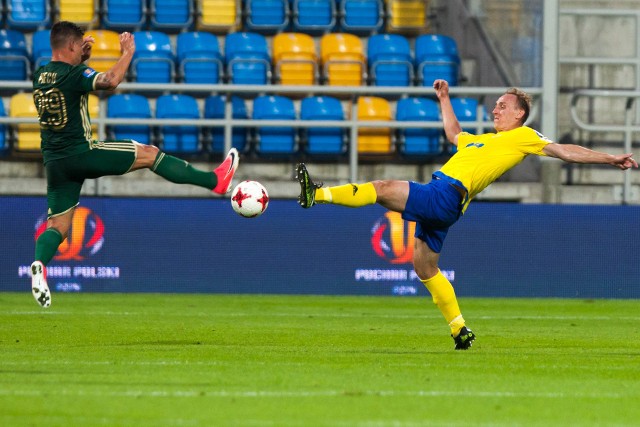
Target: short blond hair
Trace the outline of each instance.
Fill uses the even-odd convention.
[[[505,94],[516,95],[518,107],[524,111],[524,115],[521,121],[523,125],[528,118],[530,113],[532,101],[532,97],[527,93],[517,88],[513,87],[508,89]]]

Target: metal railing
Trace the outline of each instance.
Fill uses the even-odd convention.
[[[572,120],[580,129],[591,132],[618,132],[624,134],[624,151],[628,153],[632,152],[633,138],[633,133],[640,133],[640,125],[634,117],[634,105],[640,97],[640,91],[582,89],[574,92],[571,99],[571,106],[570,111]],[[624,124],[602,124],[588,123],[581,119],[578,113],[578,103],[581,98],[588,98],[593,99],[598,97],[603,98],[620,98],[625,99]],[[631,202],[632,198],[632,194],[631,169],[624,171],[624,177],[622,191],[622,203],[627,204]]]
[[[346,128],[349,133],[349,175],[352,182],[358,181],[358,129],[366,127],[381,128],[443,128],[442,121],[365,121],[357,119],[357,102],[353,102],[347,120],[318,121],[310,120],[260,120],[258,125],[256,120],[236,119],[232,117],[231,95],[246,95],[253,97],[263,94],[298,95],[331,95],[354,101],[360,96],[390,96],[395,97],[416,96],[435,97],[435,90],[430,87],[393,87],[365,86],[356,87],[336,86],[244,85],[163,84],[146,84],[124,83],[118,87],[118,92],[154,93],[160,95],[164,93],[191,93],[199,96],[226,95],[225,119],[137,119],[107,118],[106,96],[100,99],[100,117],[91,120],[98,125],[98,137],[105,140],[107,125],[143,125],[158,126],[169,125],[207,127],[224,127],[225,152],[231,147],[233,127],[255,128],[260,127],[331,128]],[[484,114],[483,103],[486,96],[501,96],[505,91],[504,87],[450,87],[451,96],[466,96],[479,98],[477,117],[482,118]],[[541,88],[522,88],[533,96],[534,104],[529,121],[535,120],[539,110]],[[33,88],[29,82],[0,82],[2,89],[29,91]],[[480,130],[493,127],[493,121],[478,120],[464,122],[464,127],[475,128]],[[10,124],[27,123],[38,123],[34,118],[0,118],[0,123]]]

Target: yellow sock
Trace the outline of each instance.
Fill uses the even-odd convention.
[[[316,189],[315,199],[317,203],[330,203],[350,207],[360,207],[368,205],[375,204],[377,199],[377,194],[375,188],[371,182],[361,184],[349,184],[338,186]]]
[[[421,280],[431,294],[434,302],[438,307],[442,313],[450,328],[453,336],[457,336],[465,323],[464,319],[461,314],[453,287],[447,278],[439,271],[436,275],[426,280]]]

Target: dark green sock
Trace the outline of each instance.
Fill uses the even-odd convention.
[[[59,231],[53,228],[48,228],[39,236],[36,242],[35,255],[35,260],[40,261],[46,266],[54,256],[63,240],[62,236]]]
[[[198,170],[185,161],[161,152],[157,156],[154,165],[150,168],[156,174],[171,182],[181,184],[192,184],[212,190],[217,184],[217,176],[212,171],[206,172]]]

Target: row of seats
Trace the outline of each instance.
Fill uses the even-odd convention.
[[[342,33],[325,34],[320,40],[320,56],[316,51],[315,41],[310,35],[302,33],[280,33],[273,37],[270,52],[266,37],[258,33],[241,32],[228,34],[224,40],[224,56],[220,50],[217,36],[207,32],[184,32],[177,36],[175,54],[169,35],[159,32],[142,31],[134,33],[136,50],[130,70],[131,81],[142,83],[170,83],[178,80],[188,83],[216,84],[225,81],[235,84],[270,84],[311,85],[321,83],[332,85],[359,86],[367,82],[379,86],[411,86],[415,83],[429,86],[437,78],[446,79],[453,86],[457,85],[460,65],[460,58],[455,40],[443,35],[427,34],[416,37],[413,51],[407,38],[398,34],[380,34],[369,37],[365,53],[362,39],[352,34]],[[35,32],[32,38],[32,55],[28,54],[26,40],[21,32],[0,29],[0,80],[24,80],[28,79],[30,63],[35,68],[49,61],[51,54],[48,29]],[[109,29],[86,32],[96,39],[88,65],[98,71],[107,71],[120,57],[119,35]]]
[[[149,29],[182,31],[196,29],[225,32],[240,30],[242,23],[247,30],[270,33],[289,30],[314,33],[335,31],[356,32],[376,32],[381,30],[386,22],[387,31],[425,29],[427,2],[423,0],[337,0],[229,0],[149,0],[148,5],[146,0],[50,0],[16,0],[6,0],[6,13],[0,14],[0,26],[6,24],[9,29],[32,30],[49,28],[52,20],[69,20],[78,24],[109,29],[135,31]]]
[[[348,128],[311,127],[300,131],[293,127],[256,127],[252,133],[246,128],[234,127],[232,133],[232,145],[242,152],[255,151],[259,156],[290,155],[300,152],[312,155],[339,155],[347,152]],[[155,141],[165,152],[185,154],[198,154],[203,152],[222,153],[224,145],[224,127],[207,128],[205,133],[197,126],[160,126],[154,141],[154,128],[148,125],[116,125],[108,127],[108,137],[116,139],[132,139],[149,145]],[[298,120],[339,121],[346,120],[342,104],[337,98],[325,96],[312,96],[300,101],[299,115],[293,101],[287,97],[263,95],[253,99],[251,118],[248,113],[245,101],[237,96],[231,98],[232,114],[233,119],[274,120]],[[402,129],[396,132],[389,128],[361,127],[358,131],[358,152],[364,154],[389,154],[398,151],[408,156],[431,156],[443,153],[442,130],[421,128]],[[390,102],[380,97],[359,97],[357,103],[357,119],[363,121],[371,120],[378,121],[441,121],[437,102],[428,98],[404,98],[397,102],[394,117]],[[155,117],[163,119],[222,119],[225,115],[225,97],[212,95],[204,100],[204,115],[200,111],[197,100],[192,95],[162,95],[155,102]],[[147,98],[138,94],[118,94],[110,96],[107,102],[107,117],[151,119],[153,115]],[[40,136],[38,124],[21,124],[14,127],[15,138],[14,151],[39,151]],[[9,112],[11,117],[37,117],[31,94],[21,93],[11,97]],[[476,120],[478,104],[474,98],[453,98],[452,103],[459,120],[463,122]],[[90,116],[95,117],[99,116],[99,104],[96,95],[89,95]],[[0,148],[9,149],[8,141],[5,137],[5,129],[1,127],[2,142]],[[0,116],[5,114],[0,102]]]

